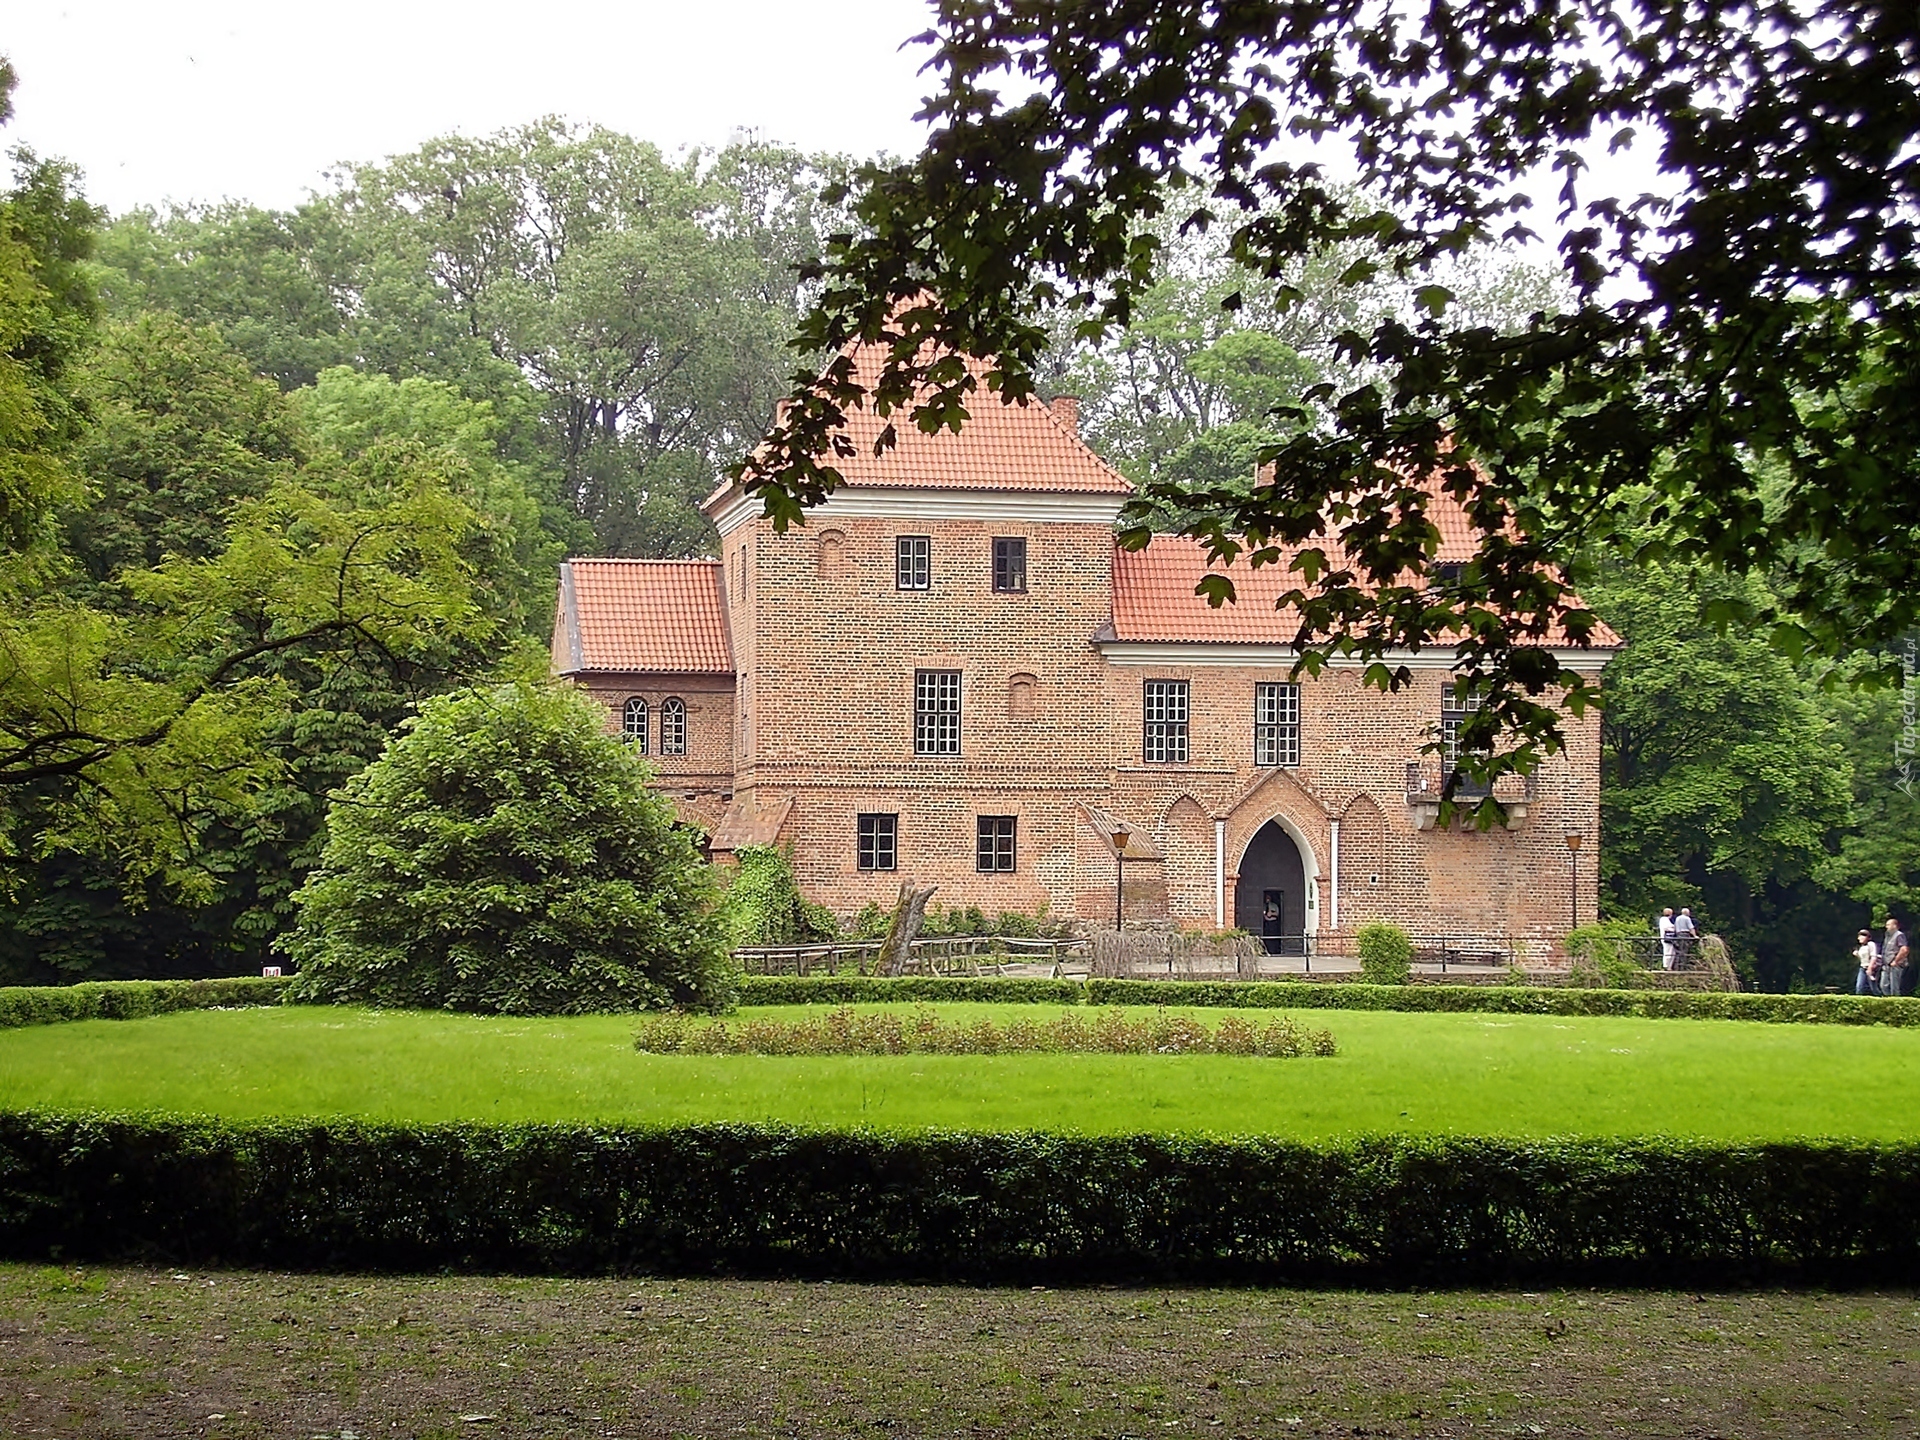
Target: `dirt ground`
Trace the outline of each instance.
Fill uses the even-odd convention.
[[[383,1440],[388,1437],[943,1436],[987,1437],[1322,1436],[1906,1436],[1920,1433],[1920,1299],[1907,1293],[1371,1292],[1166,1289],[1015,1290],[781,1282],[326,1276],[0,1265],[0,1436],[289,1438],[293,1440]]]

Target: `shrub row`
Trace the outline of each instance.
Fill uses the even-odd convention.
[[[259,1006],[280,1003],[286,980],[277,978],[242,977],[204,980],[90,982],[68,986],[0,987],[0,1029],[87,1019],[135,1019],[181,1010]]]
[[[643,1018],[635,1036],[635,1049],[648,1054],[866,1055],[1040,1053],[1215,1054],[1284,1058],[1337,1054],[1334,1037],[1325,1030],[1309,1030],[1284,1017],[1259,1026],[1231,1013],[1212,1025],[1159,1008],[1149,1016],[1113,1008],[1061,1013],[1041,1021],[1015,1019],[1003,1027],[984,1017],[959,1023],[943,1021],[928,1007],[909,1014],[839,1008],[794,1022],[758,1017],[733,1024],[724,1020],[699,1020],[677,1013]]]
[[[1460,1013],[1477,1012],[1563,1016],[1612,1015],[1645,1018],[1737,1019],[1787,1023],[1920,1026],[1920,999],[1892,1000],[1841,995],[1795,995],[1690,991],[1585,989],[1502,986],[1407,986],[1358,983],[1312,984],[1301,981],[1057,980],[1031,978],[886,977],[744,977],[740,983],[740,1005],[835,1004],[949,1001],[960,1002],[1381,1010]]]
[[[1920,1026],[1920,999],[1893,1000],[1836,995],[1809,995],[1647,990],[1602,990],[1491,986],[1401,986],[1348,983],[1317,985],[1294,981],[1220,982],[1093,980],[1085,984],[1085,1003],[1101,1005],[1168,1005],[1492,1013],[1579,1016],[1611,1015],[1647,1018],[1731,1019],[1789,1023]]]
[[[1523,1277],[1642,1279],[1663,1284],[1768,1276],[1895,1283],[1920,1275],[1920,1146],[1383,1138],[1320,1147],[1272,1139],[808,1132],[737,1125],[637,1130],[566,1127],[389,1127],[344,1123],[257,1123],[0,1113],[0,1254],[17,1259],[163,1259],[172,1264],[432,1270],[453,1267],[570,1273],[643,1271],[1027,1278],[1157,1276],[1441,1282]]]
[[[888,1002],[922,1002],[1023,1003],[1079,1005],[1086,999],[1086,986],[1079,981],[1036,978],[989,978],[913,976],[899,977],[821,976],[800,977],[747,975],[740,978],[737,1003],[744,1006],[805,1004],[845,1004]]]

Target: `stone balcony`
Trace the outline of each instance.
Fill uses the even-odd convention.
[[[1489,795],[1505,810],[1504,829],[1521,829],[1537,796],[1537,775],[1502,775],[1493,784],[1463,776],[1456,785],[1453,796],[1456,807],[1455,825],[1471,826],[1474,807]],[[1440,757],[1429,755],[1406,762],[1406,802],[1416,830],[1425,831],[1438,828],[1446,771]]]

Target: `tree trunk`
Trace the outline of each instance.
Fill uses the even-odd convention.
[[[887,933],[876,959],[875,974],[890,976],[900,976],[910,952],[910,946],[922,928],[928,903],[938,887],[929,887],[923,890],[915,889],[910,882],[903,881]]]

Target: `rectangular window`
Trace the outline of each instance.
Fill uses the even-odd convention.
[[[961,671],[924,671],[915,672],[915,753],[921,755],[959,755],[961,724]]]
[[[862,871],[894,871],[897,866],[897,814],[859,814],[857,849],[858,869]]]
[[[1016,870],[1016,842],[1017,816],[978,816],[977,821],[976,869],[983,873],[1008,873]]]
[[[1027,543],[1024,537],[995,538],[992,543],[992,588],[996,593],[1024,593],[1027,589]]]
[[[1442,755],[1445,771],[1450,775],[1458,766],[1462,751],[1460,736],[1461,729],[1470,716],[1482,708],[1483,697],[1473,694],[1467,687],[1449,684],[1443,688],[1441,720]],[[1463,776],[1455,788],[1455,796],[1469,798],[1483,797],[1491,791],[1487,781]]]
[[[1143,754],[1146,761],[1152,763],[1186,763],[1188,757],[1189,681],[1148,680],[1144,684],[1144,721]]]
[[[901,590],[926,590],[930,588],[930,537],[903,535],[896,539],[896,587]]]
[[[1255,691],[1255,764],[1261,767],[1291,767],[1300,764],[1300,692],[1297,683],[1259,683]]]

